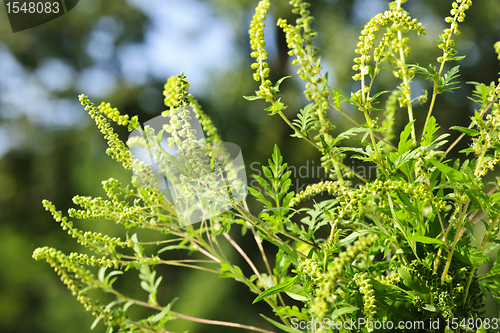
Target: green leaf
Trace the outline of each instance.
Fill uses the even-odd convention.
[[[408,123],[405,127],[404,131],[400,134],[400,141],[398,145],[398,154],[401,155],[408,151],[413,143],[413,139],[412,138],[408,139],[410,136],[415,120],[411,121],[413,122]]]
[[[161,129],[156,136],[156,138],[157,142],[161,144],[162,140],[163,132],[164,134],[164,129]]]
[[[272,206],[271,202],[266,199],[265,198],[263,194],[258,190],[251,187],[248,187],[249,192],[259,201],[263,203],[266,207],[272,207]]]
[[[446,165],[441,163],[434,158],[433,158],[429,160],[436,168],[446,175],[453,181],[455,181],[461,183],[467,183],[467,177],[464,176],[464,174]]]
[[[372,97],[373,101],[374,100],[381,95],[387,93],[392,93],[392,91],[382,91],[380,92],[379,92]]]
[[[424,93],[424,95],[421,95],[416,98],[422,107],[427,101],[428,99],[428,91],[426,90],[422,90]]]
[[[473,252],[470,257],[472,264],[477,265],[483,264],[491,260],[492,258],[489,256],[481,252]]]
[[[466,58],[465,54],[464,56],[456,56],[451,58],[451,60],[455,61],[459,61],[464,59],[465,58]]]
[[[161,248],[163,249],[158,250],[157,254],[159,254],[166,251],[182,249],[189,250],[190,248],[191,247],[182,244],[178,244],[176,245],[172,245]]]
[[[429,304],[425,304],[422,308],[425,310],[432,312],[438,312],[439,309],[434,305]]]
[[[290,78],[292,77],[290,76],[286,76],[282,78],[277,81],[274,87],[276,90],[277,92],[278,90],[280,85],[285,79]]]
[[[253,304],[261,300],[266,297],[270,296],[283,291],[287,290],[294,285],[294,283],[298,280],[298,276],[295,276],[295,277],[283,283],[272,287],[267,289],[258,296],[253,302]]]
[[[106,266],[104,266],[100,268],[98,273],[98,277],[99,281],[103,282],[104,284],[105,272],[106,271],[108,267]]]
[[[407,239],[410,240],[422,243],[429,244],[437,244],[441,245],[445,243],[441,240],[425,236],[419,235],[414,235],[412,236],[408,236]]]
[[[444,91],[451,92],[454,90],[459,88],[459,86],[457,86],[451,87],[451,86],[459,83],[459,81],[452,81],[454,80],[460,76],[459,71],[459,64],[448,71],[444,76],[445,77],[440,77],[437,83],[437,92],[438,94],[444,92]]]
[[[312,103],[306,106],[301,110],[297,116],[298,119],[294,119],[293,122],[294,125],[299,128],[299,131],[305,135],[308,135],[308,132],[318,123],[318,119],[314,117],[312,111],[314,104]],[[299,133],[294,133],[290,136],[294,137],[303,138]]]
[[[428,121],[424,132],[425,132],[424,139],[422,143],[423,146],[427,146],[430,145],[435,137],[434,134],[440,127],[437,125],[436,120],[434,116],[431,116]]]
[[[262,317],[272,324],[286,332],[291,333],[303,333],[302,331],[288,327],[269,318],[262,314],[259,315]]]
[[[333,141],[332,146],[340,142],[341,140],[348,139],[353,136],[356,136],[358,133],[363,132],[369,132],[369,129],[357,127],[353,127],[341,133],[335,137]]]
[[[129,301],[126,303],[125,304],[123,307],[123,311],[126,312],[128,308],[132,305],[136,303],[136,301],[134,300],[130,300],[132,301]]]
[[[270,112],[269,116],[270,115],[274,115],[277,113],[278,113],[287,108],[288,107],[281,102],[281,98],[278,98],[271,106],[265,109],[265,110]]]
[[[257,96],[242,96],[247,100],[252,101],[257,100],[262,98],[258,96]]]
[[[477,136],[480,132],[476,130],[459,126],[453,126],[449,128],[455,130],[456,130],[466,134],[472,137]]]
[[[492,144],[492,147],[496,150],[500,152],[500,143],[496,143]]]
[[[309,298],[289,291],[285,291],[286,294],[291,298],[297,301],[304,302],[309,300]]]
[[[359,310],[359,308],[355,306],[348,306],[336,310],[332,313],[332,317],[331,319],[332,321],[336,319],[338,317],[344,314],[353,312]]]
[[[104,283],[107,285],[111,286],[115,280],[114,278],[110,283],[110,278],[116,275],[120,275],[123,274],[123,271],[120,271],[116,270],[109,273],[104,280]]]
[[[96,327],[98,323],[102,318],[101,314],[100,316],[97,317],[92,324],[90,329],[92,330]]]
[[[151,320],[153,323],[157,323],[157,322],[168,314],[170,310],[172,305],[174,304],[177,299],[176,297],[175,299],[166,306],[161,312],[154,316]]]

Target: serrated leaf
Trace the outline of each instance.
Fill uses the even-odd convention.
[[[398,154],[401,155],[405,153],[405,152],[409,150],[414,140],[411,138],[409,139],[410,135],[412,131],[415,120],[411,121],[413,122],[408,123],[405,127],[404,131],[400,133],[400,141],[398,145]]]
[[[288,107],[281,102],[281,98],[278,98],[271,106],[265,109],[265,111],[269,111],[270,112],[269,115],[274,115],[277,113],[278,113],[287,108]]]
[[[294,119],[293,122],[294,125],[300,129],[298,130],[306,136],[310,130],[314,128],[318,121],[318,119],[314,117],[312,113],[312,109],[314,105],[312,102],[300,110],[297,116],[298,119]],[[295,137],[302,138],[301,134],[294,133],[290,136]]]

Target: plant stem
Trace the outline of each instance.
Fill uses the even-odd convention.
[[[405,86],[409,88],[409,82],[407,70],[405,63],[405,57],[403,47],[399,47],[399,53],[402,64],[401,68],[403,76],[403,82]],[[408,105],[407,106],[409,118],[409,122],[414,122],[412,121],[414,120],[410,93],[406,92],[405,97],[408,101]],[[413,123],[412,128],[411,136],[416,144],[415,124]],[[401,44],[403,39],[402,37],[402,33],[400,29],[398,29],[398,39]],[[401,9],[401,0],[396,0],[397,9]]]
[[[270,331],[253,326],[250,326],[236,323],[220,321],[203,319],[190,316],[178,313],[173,311],[169,311],[169,313],[176,317],[191,321],[196,322],[212,325],[224,326],[245,329],[258,332],[269,333],[276,333],[271,331]],[[113,289],[108,289],[108,291],[114,294],[120,298],[126,301],[132,301],[141,306],[162,311],[165,309],[159,305],[154,305],[149,303],[133,299]],[[155,330],[152,331],[156,332]]]
[[[446,63],[446,53],[450,45],[451,38],[456,28],[455,29],[452,25],[451,31],[452,30],[448,37],[446,41],[445,47],[443,49],[443,59],[441,63],[440,68],[437,75],[437,79],[434,80],[433,91],[433,95],[431,101],[431,102],[427,116],[424,125],[422,134],[422,138],[423,138],[428,121],[430,119],[435,103],[434,104],[436,97],[440,92],[438,94],[438,86],[439,78],[441,78],[441,75],[444,68],[444,64]],[[455,15],[453,20],[456,20],[458,16],[459,15]]]
[[[478,252],[482,252],[482,251],[487,243],[490,236],[491,232],[496,225],[498,221],[500,218],[500,211],[495,218],[496,219],[492,220],[484,236]],[[464,307],[466,302],[470,285],[477,265],[474,265],[471,270],[465,289],[465,293],[463,305]]]
[[[461,230],[466,216],[466,212],[468,208],[470,201],[471,200],[467,198],[464,204],[460,206],[462,207],[462,209],[456,230],[455,236],[450,249],[448,253],[447,261],[446,262],[441,279],[442,282],[444,282],[446,278],[449,269],[453,256],[456,245],[459,240],[461,235],[460,230]]]
[[[372,125],[372,120],[369,116],[368,112],[365,108],[364,113],[365,117],[369,128],[371,140],[374,147],[375,155],[377,161],[380,169],[389,180],[389,176],[382,163],[382,162],[379,151],[378,150],[377,144],[374,137],[373,132]]]
[[[375,213],[371,214],[371,216],[373,219],[375,223],[386,235],[396,250],[396,254],[397,252],[401,257],[405,263],[405,264],[409,266],[410,264],[409,260],[406,257],[403,252],[397,244],[397,241],[392,239],[392,238],[388,231],[384,228],[382,224],[375,215]]]
[[[307,141],[320,151],[321,151],[321,149],[315,142],[311,140],[311,138],[300,131],[294,126],[284,114],[281,111],[278,113],[282,118],[294,131],[300,135]],[[352,170],[347,166],[338,160],[328,152],[328,155],[341,166],[346,169],[347,169],[351,172],[358,178],[366,183],[369,181],[360,175]],[[343,178],[340,176],[339,181]]]
[[[254,273],[255,273],[262,285],[265,291],[266,288],[267,290],[264,280],[263,280],[261,275],[257,269],[256,268],[254,264],[247,255],[236,242],[232,239],[228,233],[224,233],[224,236],[230,243],[240,254],[245,260],[249,265]]]
[[[300,255],[304,257],[306,256],[300,252],[294,249],[287,243],[282,240],[275,235],[270,232],[265,228],[263,227],[261,228],[258,224],[258,222],[254,216],[252,215],[242,207],[238,205],[235,205],[234,208],[238,210],[246,220],[252,224],[252,225],[260,230],[264,233],[271,239],[283,245],[288,247],[291,250],[296,252]]]

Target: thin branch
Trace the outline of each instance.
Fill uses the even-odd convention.
[[[266,333],[275,333],[275,332],[267,330],[253,326],[245,325],[236,323],[212,320],[203,319],[181,314],[173,311],[168,311],[172,315],[186,320],[212,325],[216,325],[221,326],[234,327],[254,331]],[[131,301],[135,302],[135,304],[160,311],[164,310],[163,306],[158,305],[154,305],[146,302],[133,299],[113,289],[107,290],[120,298],[126,301]],[[170,333],[171,332],[163,331],[166,333]],[[155,329],[153,332],[157,332]]]
[[[224,236],[230,243],[240,254],[245,260],[249,265],[254,273],[256,274],[264,289],[267,289],[263,279],[262,278],[259,272],[251,260],[247,255],[236,242],[232,239],[228,233],[223,233]]]
[[[180,318],[191,321],[196,322],[212,325],[224,326],[245,329],[258,332],[269,333],[275,333],[275,332],[252,326],[245,325],[236,323],[220,321],[203,319],[193,317],[181,314],[171,311],[170,312],[170,313]]]

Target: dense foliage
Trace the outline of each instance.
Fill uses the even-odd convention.
[[[348,95],[328,84],[328,75],[322,69],[308,4],[300,0],[291,0],[292,12],[299,16],[294,25],[281,18],[277,24],[283,30],[298,76],[306,83],[304,95],[309,102],[291,121],[278,91],[285,78],[271,83],[264,38],[264,23],[271,1],[263,0],[258,3],[250,28],[254,78],[260,85],[254,96],[247,96],[248,101],[262,99],[269,103],[268,115],[279,115],[295,132],[293,136],[305,141],[322,154],[321,164],[332,179],[311,185],[298,193],[291,191],[292,176],[277,145],[269,162],[255,178],[259,186],[247,188],[264,207],[259,213],[251,212],[245,202],[235,201],[234,187],[225,181],[230,193],[219,191],[227,171],[218,168],[227,156],[219,144],[221,139],[211,121],[188,90],[189,84],[182,73],[168,80],[164,93],[167,110],[162,113],[169,122],[160,133],[139,126],[137,117],[130,118],[104,102],[97,107],[82,94],[80,100],[108,141],[108,154],[135,173],[129,186],[112,179],[102,182],[108,198],[73,197],[82,210],[69,209],[68,216],[75,219],[106,219],[122,225],[128,231],[124,237],[112,237],[95,232],[79,230],[47,200],[43,205],[70,235],[94,253],[63,253],[47,246],[34,251],[34,258],[47,260],[86,309],[108,325],[108,331],[147,332],[167,332],[170,320],[178,318],[212,324],[270,332],[253,326],[195,318],[175,312],[174,300],[168,304],[160,304],[157,296],[162,277],[155,271],[159,265],[185,266],[232,278],[247,285],[258,301],[267,302],[281,321],[265,318],[286,332],[299,332],[298,328],[316,332],[332,332],[331,323],[359,322],[361,318],[373,322],[441,321],[441,327],[425,327],[429,331],[453,331],[487,331],[496,329],[494,319],[482,320],[485,296],[490,293],[500,301],[500,261],[478,275],[478,268],[492,259],[489,254],[496,250],[500,213],[498,182],[486,183],[485,176],[500,160],[500,84],[471,82],[476,110],[469,127],[451,127],[462,134],[450,145],[446,140],[449,134],[437,134],[440,128],[433,115],[437,97],[457,89],[459,66],[450,64],[462,59],[455,49],[454,36],[460,34],[459,25],[472,4],[471,0],[455,0],[438,45],[442,52],[435,65],[422,66],[406,62],[411,51],[409,36],[425,34],[425,28],[401,7],[403,0],[392,2],[386,12],[378,14],[365,25],[357,45],[353,79],[360,82],[360,89]],[[174,204],[158,186],[158,176],[178,180],[187,190],[180,197],[203,193],[213,200],[232,205],[232,209],[194,225],[183,223]],[[161,172],[157,174],[135,157],[114,131],[111,122],[143,132],[143,139],[130,140],[129,144],[149,148]],[[112,286],[120,275],[131,270],[138,270],[141,286],[149,295],[146,300],[136,299]],[[260,271],[230,234],[237,228],[250,232],[260,251],[265,270]],[[228,260],[220,243],[223,238],[245,258],[253,273],[248,275]],[[391,91],[376,91],[376,80],[382,71],[390,71],[401,83]],[[336,134],[327,114],[329,110],[337,110],[353,124],[349,130]],[[417,75],[432,82],[432,90],[412,98],[412,81]],[[465,158],[449,161],[447,154],[466,136],[471,139],[469,148],[462,150]],[[428,106],[422,133],[416,134],[414,103]],[[407,111],[408,123],[399,136],[394,135],[395,113]],[[190,109],[200,121],[208,139],[198,139],[190,124]],[[115,299],[104,305],[93,299],[93,288],[114,295]],[[344,109],[345,103],[355,106],[364,115],[365,123],[356,122]],[[138,306],[156,310],[146,318],[135,318],[129,310]],[[178,150],[178,157],[168,153],[162,146],[162,134],[170,134],[169,144]],[[274,244],[277,251],[274,261],[269,259],[262,242]],[[185,250],[193,256],[189,259],[177,259],[172,250]],[[348,168],[347,159],[360,159],[364,168]],[[376,326],[365,325],[354,330],[372,331]],[[365,171],[374,165],[378,168],[375,176]],[[356,147],[345,144],[347,139],[357,139]],[[143,233],[147,228],[157,233],[153,236]],[[97,275],[89,266],[101,266]],[[500,58],[500,42],[494,47]],[[327,193],[320,201],[313,196]],[[384,107],[377,108],[387,94]]]

